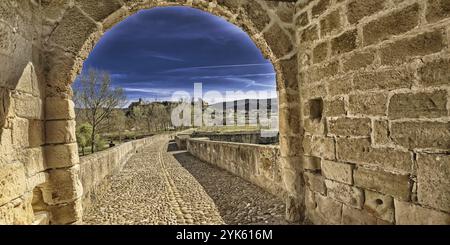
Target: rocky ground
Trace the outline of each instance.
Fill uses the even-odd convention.
[[[192,156],[187,152],[175,150],[173,143],[169,145],[169,136],[155,137],[154,142],[142,149],[131,158],[119,174],[109,177],[106,189],[89,210],[85,213],[84,220],[85,224],[286,224],[284,217],[284,205],[280,200],[238,177],[201,161]]]

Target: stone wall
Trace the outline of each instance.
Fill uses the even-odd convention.
[[[96,196],[101,194],[102,187],[105,185],[106,177],[113,175],[120,171],[129,158],[141,148],[151,142],[156,136],[146,138],[125,143],[107,150],[84,157],[80,157],[80,178],[83,189],[82,203],[84,212],[90,207],[92,202],[96,199]]]
[[[0,182],[0,223],[13,224],[48,223],[50,216],[52,224],[73,224],[81,221],[83,192],[80,180],[80,168],[74,134],[75,127],[71,85],[82,66],[83,62],[103,33],[117,23],[139,10],[162,6],[184,5],[200,9],[222,17],[243,28],[261,49],[265,56],[275,64],[280,79],[283,77],[280,62],[290,58],[296,53],[293,28],[293,3],[278,3],[278,1],[231,1],[181,0],[177,1],[143,0],[103,0],[99,1],[87,0],[66,1],[46,0],[39,1],[29,0],[0,0],[0,163],[0,178],[7,180]],[[268,43],[265,39],[282,41]]]
[[[40,35],[39,28],[42,21],[35,5],[28,1],[1,1],[0,6],[0,224],[15,224],[48,223],[48,210],[55,207],[57,200],[51,198],[49,191],[51,183],[55,181],[46,172],[48,166],[45,160],[46,156],[45,137],[45,105],[44,100],[46,83],[45,79],[43,41]],[[55,141],[57,138],[52,132],[48,132],[49,136]],[[43,201],[44,197],[42,192],[46,192],[45,198],[47,203],[44,208]]]
[[[185,140],[188,138],[208,138],[213,141],[220,141],[240,143],[255,144],[274,144],[278,143],[278,136],[270,137],[263,137],[260,131],[248,131],[246,132],[232,132],[228,133],[206,132],[195,132],[191,134],[178,134],[175,138],[177,145],[179,149],[186,149],[186,144]]]
[[[191,137],[196,138],[201,138],[206,137],[214,141],[222,141],[240,143],[255,144],[259,144],[260,140],[260,135],[261,135],[259,131],[254,131],[256,132],[243,132],[227,133],[201,132],[197,132],[193,133]]]
[[[450,116],[450,71],[450,2],[446,0],[399,1],[381,0],[362,1],[340,0],[315,0],[305,4],[298,4],[299,9],[296,15],[299,52],[299,85],[304,121],[305,136],[303,141],[306,194],[307,215],[316,224],[450,224]]]
[[[178,150],[187,150],[187,140],[192,136],[189,134],[177,134],[175,137],[175,142],[177,146]]]
[[[280,158],[280,151],[278,146],[268,146],[252,144],[236,143],[213,141],[205,139],[187,139],[187,148],[190,153],[201,160],[226,170],[262,188],[270,193],[283,199],[286,198],[286,193],[285,186],[282,179],[282,172]]]

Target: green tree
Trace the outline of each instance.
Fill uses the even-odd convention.
[[[82,154],[84,157],[85,153],[85,148],[90,145],[91,145],[91,138],[92,132],[93,130],[91,125],[87,123],[86,123],[79,126],[76,131],[76,136],[78,145],[82,150]]]
[[[90,139],[91,147],[91,153],[94,153],[95,149],[96,136],[99,130],[99,128],[111,114],[115,108],[122,107],[125,103],[126,97],[122,88],[116,87],[115,88],[111,86],[111,78],[108,72],[91,69],[86,73],[81,74],[79,78],[80,82],[80,86],[76,87],[75,96],[76,96],[75,101],[77,103],[77,107],[86,110],[86,114],[87,120],[92,127],[92,131]]]

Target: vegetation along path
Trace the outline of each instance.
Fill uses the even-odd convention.
[[[131,157],[126,164],[121,172],[114,176],[109,177],[108,184],[103,192],[85,214],[84,219],[85,224],[285,224],[284,217],[284,205],[282,201],[236,176],[201,161],[184,151],[176,151],[174,144],[169,142],[169,136],[159,136],[150,144]]]

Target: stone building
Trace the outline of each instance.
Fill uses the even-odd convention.
[[[71,86],[89,52],[104,33],[115,24],[139,10],[160,6],[184,5],[198,8],[224,18],[246,31],[265,56],[271,60],[277,73],[277,86],[279,98],[280,139],[283,181],[288,192],[286,216],[290,220],[308,219],[317,224],[450,224],[450,4],[448,0],[315,0],[308,1],[230,0],[39,0],[0,0],[0,224],[29,224],[40,221],[42,216],[49,215],[51,224],[72,224],[81,222],[83,190],[80,183],[80,168],[75,135],[75,117]]]

